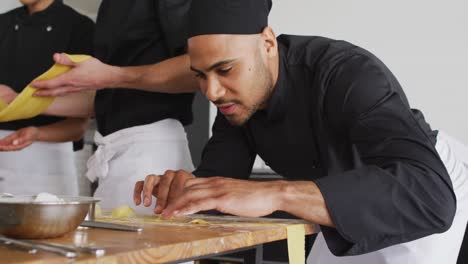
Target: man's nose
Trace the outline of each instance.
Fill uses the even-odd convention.
[[[205,95],[209,101],[213,102],[217,101],[222,98],[225,94],[226,93],[226,89],[214,78],[211,78],[207,79],[207,84]]]

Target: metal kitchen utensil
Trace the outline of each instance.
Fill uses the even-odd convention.
[[[8,248],[8,249],[24,251],[28,253],[29,254],[36,254],[38,250],[35,248],[31,248],[18,245],[12,244],[9,242],[2,242],[4,243],[0,243],[0,246],[4,246]]]
[[[26,248],[43,250],[45,251],[57,254],[64,256],[68,258],[75,258],[77,255],[77,253],[72,251],[61,248],[55,247],[49,245],[41,244],[31,241],[27,241],[8,238],[3,236],[0,236],[0,241],[2,241],[5,243],[14,245]]]
[[[0,234],[10,237],[26,239],[38,239],[58,237],[76,229],[81,223],[87,214],[90,204],[100,201],[92,197],[57,196],[63,201],[47,202],[34,202],[35,196],[16,196],[12,197],[0,196]]]
[[[93,221],[88,221],[86,220],[81,223],[81,226],[85,227],[100,228],[116,230],[125,231],[130,231],[139,232],[143,231],[143,227],[139,226],[131,226],[119,224],[103,222]]]
[[[68,245],[56,243],[37,241],[26,240],[28,241],[26,242],[31,242],[36,244],[39,245],[43,245],[51,247],[61,248],[61,249],[74,252],[81,253],[91,254],[97,256],[97,257],[105,255],[105,249],[100,247],[88,246],[84,246]]]

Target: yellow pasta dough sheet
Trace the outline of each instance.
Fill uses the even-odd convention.
[[[0,99],[0,122],[5,122],[35,117],[45,111],[55,98],[56,97],[36,97],[32,95],[38,90],[28,85],[9,105]],[[35,81],[40,80],[47,80],[52,79],[68,71],[71,67],[58,64],[55,64],[47,71],[35,79]],[[91,57],[87,55],[67,55],[72,62],[79,63]]]
[[[304,225],[300,224],[298,225],[292,225],[287,227],[287,242],[288,248],[289,264],[301,264],[305,263],[305,232]]]

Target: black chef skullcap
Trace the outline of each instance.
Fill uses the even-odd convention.
[[[272,0],[192,0],[189,15],[189,38],[200,35],[215,34],[256,34],[261,33],[268,24],[268,17],[272,4]]]

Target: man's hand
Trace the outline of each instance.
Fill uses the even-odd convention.
[[[18,95],[18,93],[16,92],[8,86],[0,84],[0,98],[8,104],[12,102]]]
[[[105,64],[94,57],[80,63],[74,63],[64,54],[55,53],[53,57],[54,61],[58,64],[69,66],[73,69],[53,79],[41,81],[35,81],[31,84],[32,87],[40,89],[33,95],[38,96],[63,96],[71,93],[89,90],[96,90],[112,86],[114,74],[117,68],[106,64]]]
[[[201,211],[216,210],[223,213],[246,217],[259,217],[271,214],[276,211],[283,211],[317,224],[334,227],[334,224],[319,188],[313,181],[278,181],[258,182],[220,177],[202,178],[196,178],[188,172],[180,170],[181,171],[168,171],[162,176],[151,175],[147,176],[144,182],[140,181],[136,183],[134,191],[134,198],[136,205],[141,204],[142,193],[145,207],[151,206],[152,195],[158,199],[155,213],[162,214],[163,219],[194,214]]]
[[[4,138],[0,140],[0,151],[16,151],[21,150],[29,146],[38,139],[39,133],[39,128],[30,126],[30,127],[23,128],[16,131]]]
[[[140,181],[135,184],[134,195],[134,200],[136,205],[140,205],[142,201],[142,194],[143,196],[143,205],[147,207],[151,206],[152,196],[157,197],[156,206],[154,212],[159,215],[166,207],[168,203],[173,201],[177,197],[184,191],[185,185],[188,180],[195,178],[193,175],[188,172],[181,170],[177,171],[167,170],[163,176],[154,175],[150,175],[145,178],[145,181]]]
[[[200,211],[215,210],[228,214],[246,217],[259,217],[271,214],[281,208],[281,201],[280,199],[285,182],[281,181],[261,182],[250,181],[219,177],[214,177],[210,178],[197,178],[187,180],[182,192],[170,200],[166,208],[162,213],[163,218],[169,218],[173,216],[181,216],[193,214]]]

